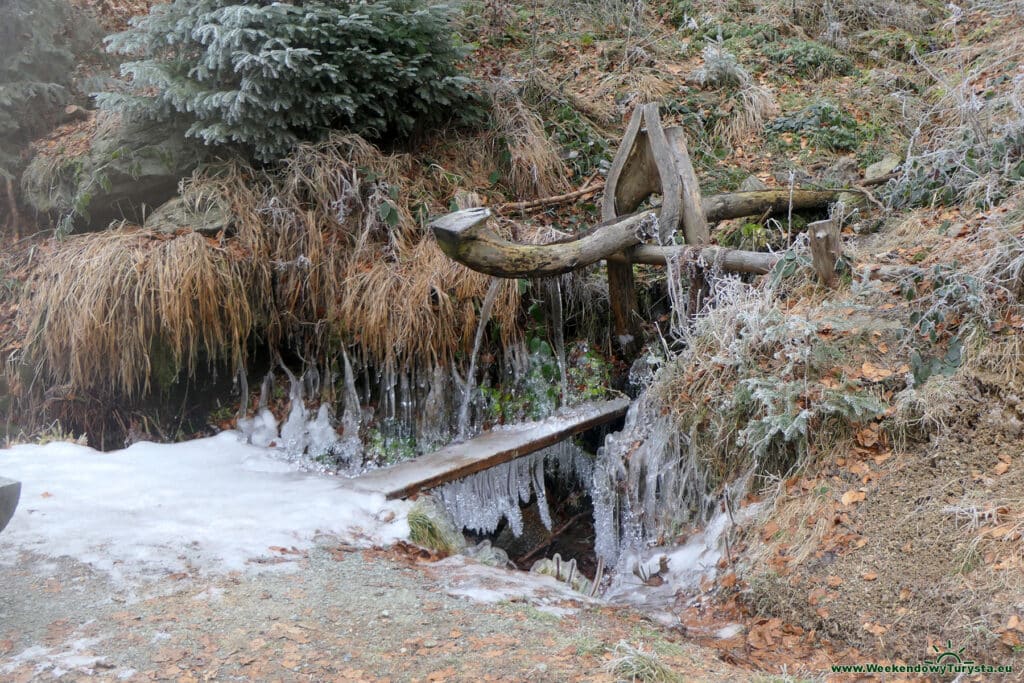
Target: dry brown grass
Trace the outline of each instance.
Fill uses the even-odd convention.
[[[755,83],[749,83],[730,94],[727,105],[731,110],[731,116],[722,119],[716,124],[715,135],[731,146],[739,145],[750,140],[751,136],[758,134],[769,120],[780,113],[779,105],[770,89]]]
[[[172,365],[193,371],[201,353],[211,360],[221,360],[238,365],[244,357],[244,344],[256,321],[257,292],[266,292],[266,284],[258,281],[244,257],[214,246],[196,232],[167,239],[129,227],[70,239],[37,273],[23,301],[22,318],[28,325],[22,361],[43,373],[45,386],[73,390],[101,387],[130,396],[149,391],[157,358],[166,354]]]
[[[518,199],[525,199],[554,195],[568,190],[567,170],[561,160],[557,150],[545,132],[541,118],[525,104],[518,88],[509,80],[495,80],[490,85],[489,90],[492,102],[491,112],[496,143],[505,145],[509,156],[507,183]]]
[[[183,195],[194,203],[220,203],[234,219],[229,234],[210,239],[193,232],[165,236],[131,227],[67,238],[40,268],[20,301],[19,328],[24,335],[23,350],[10,369],[21,376],[24,398],[42,399],[44,386],[50,402],[90,397],[102,404],[136,400],[183,373],[192,376],[207,366],[244,367],[254,346],[291,350],[311,366],[330,370],[343,344],[373,367],[448,364],[460,353],[468,353],[477,321],[476,308],[491,280],[446,259],[409,207],[426,202],[428,177],[421,179],[410,156],[383,154],[358,137],[336,137],[322,144],[303,147],[274,176],[233,164],[214,169],[186,184]],[[517,335],[518,291],[515,281],[505,281],[493,315],[507,344]]]

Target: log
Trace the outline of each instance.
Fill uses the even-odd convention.
[[[650,146],[647,141],[647,132],[640,129],[644,119],[642,108],[637,108],[633,113],[617,152],[609,169],[601,208],[603,221],[634,211],[644,199],[660,189],[655,161]]]
[[[422,490],[436,487],[543,449],[587,430],[613,422],[623,417],[629,408],[630,400],[625,397],[606,401],[591,402],[567,408],[540,422],[523,423],[484,433],[465,442],[454,443],[439,450],[392,466],[371,471],[344,482],[344,486],[367,492],[382,494],[389,499],[409,497]]]
[[[660,187],[656,161],[647,138],[647,132],[641,129],[644,116],[642,107],[635,109],[609,170],[601,207],[603,221],[613,221],[622,214],[634,211],[645,198]],[[613,338],[617,343],[619,351],[625,359],[632,359],[639,351],[642,337],[638,304],[635,292],[635,280],[632,263],[608,263],[608,277],[610,324]]]
[[[816,190],[796,189],[791,192],[786,189],[740,192],[705,197],[702,201],[703,209],[708,221],[716,221],[758,215],[788,212],[792,198],[792,209],[796,211],[817,208],[823,208],[838,200],[840,195],[849,192],[854,192],[858,190]]]
[[[769,273],[784,256],[780,253],[755,252],[708,245],[699,246],[671,246],[665,247],[646,245],[634,248],[623,254],[615,254],[609,257],[610,262],[627,261],[634,264],[641,264],[665,266],[671,259],[681,263],[693,260],[700,259],[708,264],[711,269],[718,268],[727,272],[761,274]]]
[[[708,223],[698,180],[688,153],[684,130],[680,127],[672,127],[665,131],[674,160],[676,170],[682,182],[682,222],[686,245],[707,244],[710,240],[710,233]]]
[[[711,267],[730,272],[764,274],[769,273],[784,256],[780,253],[753,252],[708,245],[662,246],[639,244],[641,235],[653,236],[656,226],[653,212],[645,212],[600,225],[584,238],[542,245],[522,245],[503,239],[483,226],[490,214],[487,208],[463,210],[440,218],[431,224],[443,251],[451,258],[476,271],[507,278],[540,277],[560,274],[604,258],[613,266],[630,268],[635,264],[665,266],[671,258],[684,262],[700,258]],[[857,268],[858,279],[891,281],[924,276],[925,270],[919,267],[883,264],[864,264]],[[824,242],[828,256],[824,262],[833,265],[841,254],[837,230],[832,229]],[[568,247],[571,256],[545,252],[559,252]],[[587,239],[586,246],[580,247],[577,243]]]
[[[476,271],[499,277],[512,278],[546,277],[562,274],[604,259],[609,261],[610,272],[616,266],[631,268],[633,264],[666,265],[670,258],[701,258],[710,264],[731,272],[768,273],[781,257],[777,254],[743,251],[708,245],[666,246],[638,246],[656,230],[655,212],[646,212],[603,224],[581,239],[544,245],[525,245],[505,240],[483,225],[491,214],[487,208],[478,208],[453,213],[434,221],[431,226],[442,250],[449,257]]]
[[[441,249],[450,258],[478,272],[504,278],[545,277],[560,275],[594,263],[622,250],[643,243],[657,231],[657,215],[652,210],[604,224],[579,239],[549,245],[525,245],[503,239],[484,225],[491,214],[487,208],[473,208],[449,214],[432,222],[431,227]]]
[[[705,196],[700,201],[707,223],[750,216],[756,216],[786,213],[789,207],[790,193],[789,189],[773,189],[757,191],[729,193]],[[793,191],[793,210],[804,211],[811,209],[823,209],[838,200],[841,194],[861,192],[855,188],[831,190],[808,190],[798,189]],[[620,212],[616,217],[627,217],[630,213]],[[661,209],[652,209],[660,214]]]

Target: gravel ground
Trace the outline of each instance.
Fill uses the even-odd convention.
[[[620,640],[654,653],[686,681],[749,680],[749,675],[717,660],[713,654],[659,629],[634,612],[570,600],[556,589],[521,598],[529,591],[504,588],[522,583],[523,575],[458,563],[429,564],[399,550],[368,550],[320,545],[304,556],[247,572],[200,577],[183,572],[143,584],[118,586],[81,563],[70,560],[52,561],[23,555],[0,569],[0,679],[13,682],[42,680],[309,681],[615,681],[610,669],[611,651]],[[487,603],[470,600],[458,594],[483,597]],[[490,580],[478,581],[480,572],[490,572]]]

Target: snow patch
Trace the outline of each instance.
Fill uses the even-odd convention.
[[[0,451],[0,472],[23,482],[21,505],[0,539],[0,556],[10,556],[25,550],[45,558],[70,557],[110,574],[115,581],[154,578],[179,571],[218,572],[242,570],[252,566],[251,562],[273,558],[270,568],[302,555],[273,549],[304,550],[314,545],[314,536],[328,534],[351,543],[386,544],[407,535],[406,502],[386,502],[383,497],[347,489],[344,479],[295,470],[272,449],[241,443],[236,432],[225,432],[214,437],[167,445],[139,442],[124,450],[105,453],[71,443],[17,446]]]
[[[679,596],[697,596],[701,594],[701,584],[717,577],[719,560],[725,555],[725,536],[734,524],[746,523],[760,508],[760,504],[753,504],[737,511],[731,516],[726,512],[718,512],[700,532],[693,535],[682,545],[674,547],[656,547],[625,557],[620,564],[620,569],[604,596],[609,602],[630,605],[647,611],[672,608]],[[661,581],[651,581],[656,575]]]
[[[76,672],[91,675],[95,674],[97,665],[103,663],[106,658],[91,653],[92,648],[103,640],[98,638],[82,638],[67,643],[60,651],[38,645],[34,645],[9,658],[7,662],[0,666],[0,673],[8,674],[25,665],[32,666],[37,677],[47,672],[51,678],[60,678],[69,673]]]
[[[547,612],[560,616],[575,612],[571,605],[596,604],[600,601],[575,591],[551,577],[483,565],[461,556],[453,556],[428,566],[427,570],[439,581],[448,595],[486,604],[492,604],[503,601],[528,603],[539,607],[558,608]]]

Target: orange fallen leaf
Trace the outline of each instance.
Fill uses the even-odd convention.
[[[879,624],[871,622],[865,622],[862,627],[867,631],[873,634],[873,635],[880,636],[884,634],[889,630],[886,626]]]
[[[865,500],[866,495],[863,491],[851,490],[843,494],[841,498],[843,505],[849,506],[855,503]]]
[[[873,581],[877,580],[878,576],[877,572],[868,572],[864,574],[863,573],[862,578],[866,581]]]
[[[890,377],[895,373],[893,371],[883,367],[875,365],[869,362],[864,362],[861,367],[861,371],[864,377],[873,381],[881,381]]]
[[[866,448],[870,448],[874,446],[878,443],[879,433],[879,426],[876,424],[871,424],[858,431],[856,435],[856,439],[857,443]]]
[[[1006,473],[1010,469],[1010,465],[1005,462],[1000,462],[992,469],[996,475],[1002,475]]]
[[[832,575],[827,578],[827,584],[831,587],[837,587],[843,584],[843,580],[841,577]]]

